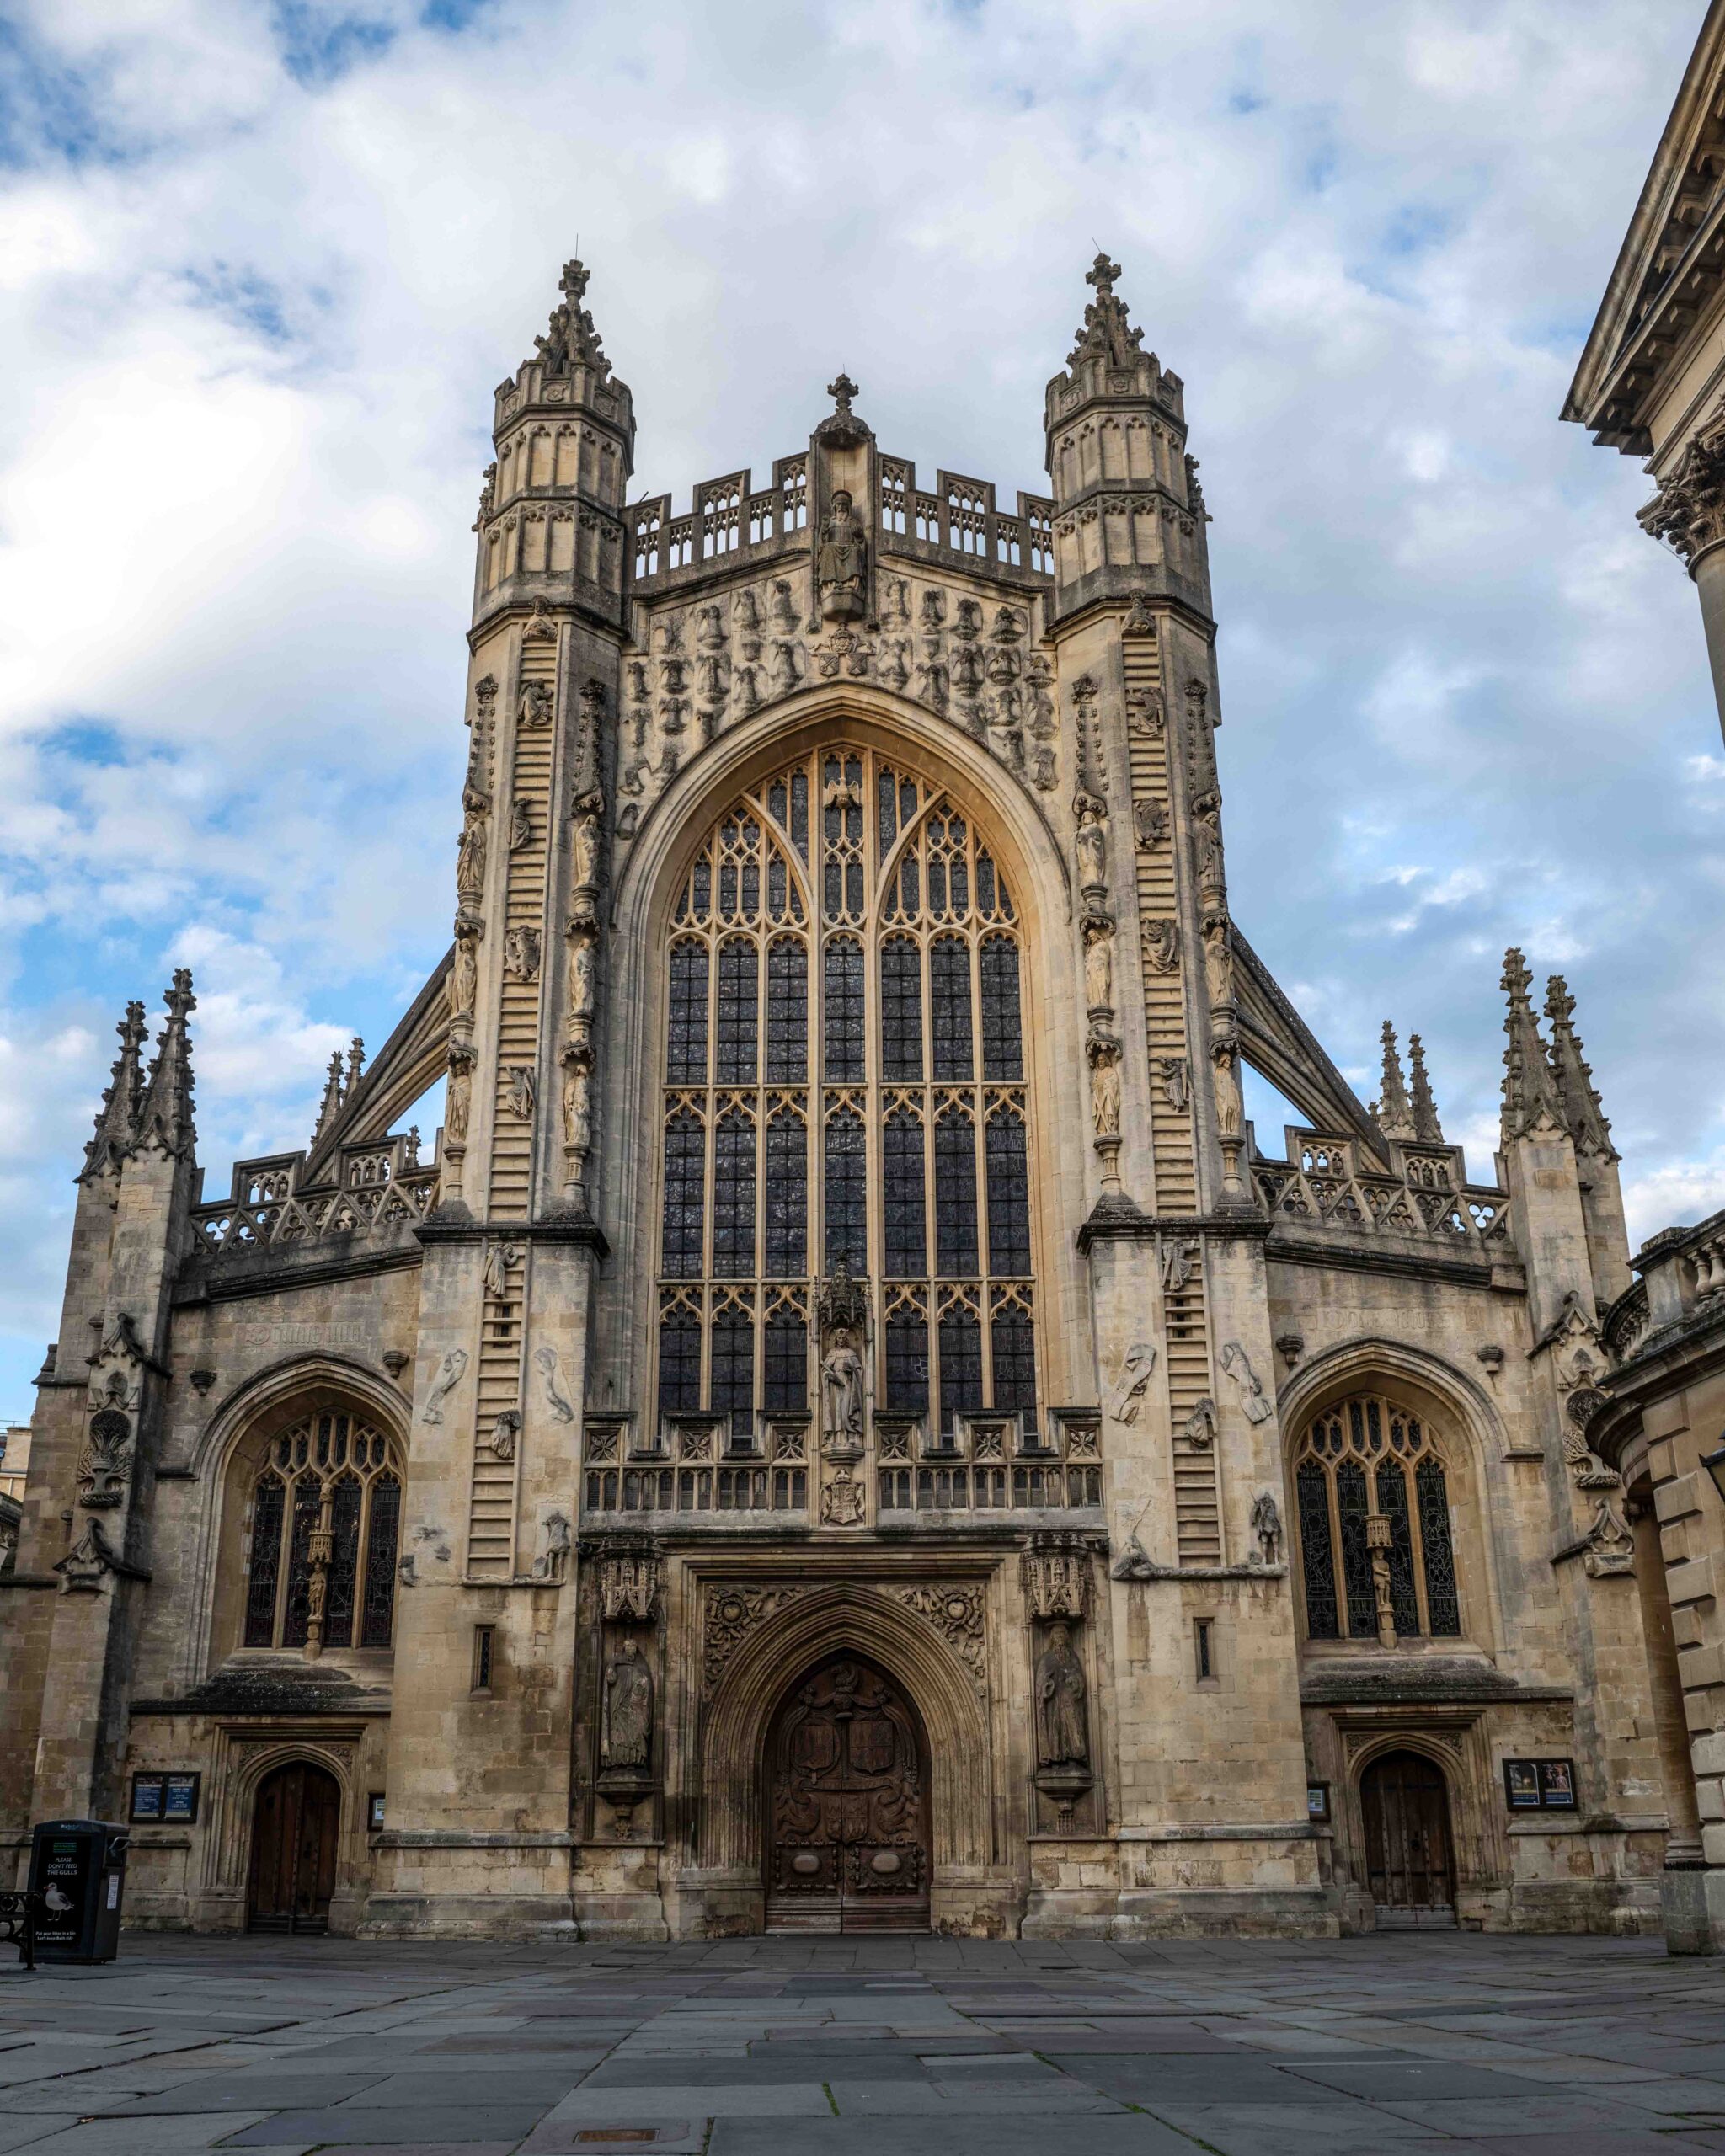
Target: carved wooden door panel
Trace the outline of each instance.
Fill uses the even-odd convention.
[[[1433,1762],[1412,1753],[1395,1753],[1373,1762],[1362,1779],[1361,1792],[1370,1881],[1374,1901],[1381,1913],[1425,1913],[1442,1922],[1452,1922],[1455,1889],[1445,1784],[1441,1772]]]
[[[248,1925],[254,1930],[325,1931],[335,1883],[339,1802],[339,1787],[328,1772],[297,1761],[275,1770],[261,1785],[255,1806],[252,1847]]]
[[[835,1660],[798,1685],[781,1709],[769,1738],[766,1763],[766,1919],[770,1931],[924,1931],[928,1926],[929,1848],[923,1745],[915,1713],[887,1680],[866,1664],[849,1657]]]

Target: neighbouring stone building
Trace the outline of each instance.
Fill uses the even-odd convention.
[[[1558,979],[1542,999],[1509,953],[1502,1155],[1481,1182],[1444,1137],[1418,1048],[1384,1032],[1381,1098],[1359,1102],[1231,915],[1224,866],[1208,526],[1178,377],[1144,349],[1101,255],[1075,348],[1046,392],[1047,497],[915,469],[879,446],[844,376],[804,448],[697,486],[692,510],[628,498],[635,419],[569,266],[548,333],[495,396],[496,456],[481,498],[453,947],[372,1064],[337,1062],[310,1149],[238,1164],[227,1194],[206,1194],[194,1153],[190,979],[176,975],[152,1059],[134,1004],[81,1177],[61,1337],[42,1374],[18,1563],[3,1588],[3,1819],[136,1815],[130,1915],[145,1924],[602,1938],[902,1928],[976,1935],[1323,1934],[1387,1923],[1629,1931],[1657,1927],[1667,1838],[1694,1832],[1676,1684],[1645,1525],[1589,1436],[1629,1273],[1615,1154]],[[1247,1062],[1306,1119],[1275,1136],[1244,1119]],[[444,1125],[430,1161],[398,1126],[446,1072]]]
[[[1691,1227],[1674,1227],[1653,1238],[1633,1262],[1642,1278],[1610,1316],[1606,1330],[1615,1367],[1605,1385],[1612,1405],[1589,1434],[1641,1500],[1648,1562],[1637,1568],[1648,1582],[1662,1556],[1668,1609],[1648,1610],[1649,1638],[1681,1690],[1691,1774],[1670,1768],[1674,1832],[1665,1874],[1666,1935],[1674,1950],[1725,1951],[1725,1212]],[[1696,582],[1722,723],[1725,723],[1725,0],[1712,0],[1581,360],[1562,417],[1589,426],[1598,444],[1644,460],[1657,491],[1639,515],[1644,530],[1670,547]]]

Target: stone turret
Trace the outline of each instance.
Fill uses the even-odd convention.
[[[127,1004],[126,1014],[117,1027],[121,1051],[113,1065],[109,1083],[104,1094],[93,1138],[86,1145],[84,1166],[77,1180],[85,1183],[106,1175],[115,1175],[137,1139],[142,1089],[140,1051],[147,1034],[144,1003],[136,1000]]]
[[[1417,1033],[1408,1037],[1412,1091],[1411,1107],[1415,1139],[1421,1143],[1443,1144],[1443,1134],[1425,1064],[1423,1038]]]
[[[1551,976],[1545,1010],[1550,1025],[1551,1073],[1565,1122],[1574,1145],[1597,1301],[1602,1311],[1630,1286],[1627,1235],[1619,1171],[1620,1155],[1610,1140],[1610,1129],[1572,1022],[1576,1003],[1562,976]]]

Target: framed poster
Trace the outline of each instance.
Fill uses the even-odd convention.
[[[1537,1762],[1524,1759],[1504,1759],[1503,1769],[1507,1802],[1512,1810],[1540,1808],[1541,1800]]]
[[[1308,1818],[1314,1822],[1328,1822],[1331,1817],[1329,1785],[1323,1783],[1308,1784],[1307,1795]]]
[[[132,1823],[158,1823],[194,1824],[197,1818],[201,1775],[199,1772],[140,1771],[132,1775],[130,1819]]]
[[[367,1801],[367,1831],[378,1832],[382,1829],[384,1823],[385,1797],[383,1793],[375,1792],[369,1795]]]
[[[184,1824],[195,1823],[197,1817],[201,1774],[196,1772],[171,1773],[165,1774],[165,1800],[162,1816],[166,1821]]]
[[[1541,1802],[1545,1808],[1573,1809],[1576,1806],[1573,1763],[1567,1759],[1543,1759],[1538,1763]]]
[[[135,1772],[132,1775],[130,1818],[131,1822],[159,1822],[163,1817],[166,1776],[159,1773]]]

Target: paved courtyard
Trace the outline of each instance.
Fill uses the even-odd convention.
[[[0,1973],[0,2150],[109,2156],[222,2148],[290,2151],[372,2147],[494,2156],[634,2147],[729,2156],[1177,2156],[1364,2152],[1403,2142],[1509,2156],[1674,2156],[1725,2147],[1725,1966],[1668,1959],[1657,1942],[1426,1935],[1316,1945],[1183,1943],[1129,1946],[921,1940],[746,1940],[660,1948],[372,1945],[334,1940],[131,1940],[109,1967]]]

